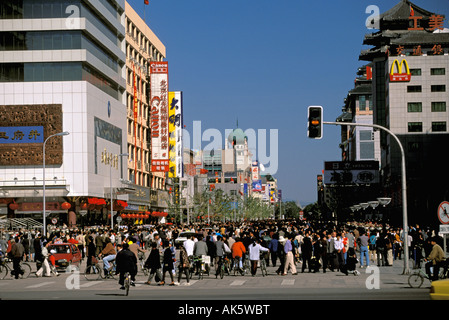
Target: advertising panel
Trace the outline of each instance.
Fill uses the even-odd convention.
[[[174,92],[169,92],[169,155],[170,161],[169,176],[170,178],[179,177],[183,177],[183,161],[182,138],[182,129],[183,125],[182,116],[182,92],[178,91]]]
[[[151,81],[150,110],[151,145],[151,172],[169,172],[169,115],[168,66],[168,62],[151,62],[150,65],[151,73],[150,77]]]
[[[324,179],[324,184],[329,185],[342,185],[365,184],[379,183],[379,161],[364,161],[342,162],[336,161],[334,162],[325,162]]]
[[[400,63],[396,58],[391,65],[390,74],[390,82],[407,82],[411,80],[411,75],[407,61],[407,60],[403,59]],[[396,73],[395,71],[395,66],[397,71]]]
[[[63,131],[62,120],[62,105],[58,104],[51,104],[39,105],[0,105],[0,165],[7,166],[42,165],[43,161],[43,144],[46,139],[52,135]],[[62,165],[63,141],[62,137],[55,137],[47,142],[46,147],[46,163],[49,165]]]

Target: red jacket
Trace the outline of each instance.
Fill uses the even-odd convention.
[[[244,245],[241,241],[238,241],[233,244],[231,250],[233,259],[234,258],[237,256],[240,257],[243,257],[243,254],[246,253],[246,249]]]

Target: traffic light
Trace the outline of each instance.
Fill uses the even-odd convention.
[[[321,139],[322,137],[322,116],[323,110],[322,106],[309,106],[308,109],[308,131],[307,133],[309,138],[317,139]]]

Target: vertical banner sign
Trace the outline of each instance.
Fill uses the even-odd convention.
[[[134,130],[134,163],[134,182],[137,183],[136,179],[137,177],[137,119],[138,109],[137,88],[137,78],[134,63],[133,65],[133,93],[134,97],[133,102],[133,108],[134,124],[133,122]]]
[[[151,75],[150,78],[151,82],[150,117],[151,139],[151,172],[169,172],[169,115],[168,66],[168,62],[150,62]]]
[[[183,138],[182,134],[183,130],[183,97],[181,91],[177,91],[175,94],[175,99],[178,101],[175,107],[175,115],[176,137],[177,141],[176,142],[176,169],[178,177],[183,177]]]
[[[173,178],[177,177],[176,150],[176,146],[177,134],[175,122],[175,113],[177,101],[175,97],[175,92],[169,92],[169,161],[170,159],[169,166],[169,178]]]
[[[183,124],[182,117],[182,92],[178,91],[174,92],[169,92],[169,111],[170,151],[170,162],[169,177],[183,177],[183,162],[182,158],[183,154],[182,145],[182,128]]]

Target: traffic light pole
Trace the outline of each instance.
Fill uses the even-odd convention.
[[[404,249],[404,265],[403,274],[410,274],[409,263],[408,231],[407,210],[407,199],[406,176],[406,170],[405,155],[403,147],[399,139],[393,132],[386,128],[382,126],[374,124],[344,123],[346,122],[328,122],[322,121],[323,124],[335,125],[346,126],[353,126],[370,127],[379,129],[384,131],[391,135],[397,142],[401,151],[402,161],[401,167],[402,171],[402,190],[403,224],[403,233],[404,237],[403,241]]]

